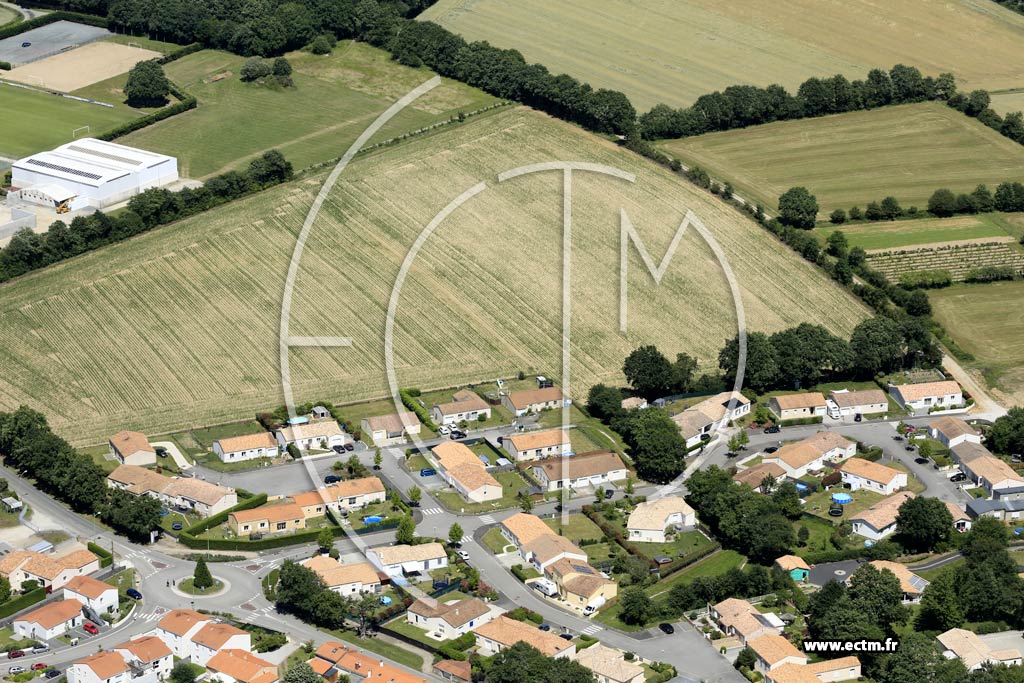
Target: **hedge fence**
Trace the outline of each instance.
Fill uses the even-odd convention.
[[[100,566],[103,568],[111,566],[113,562],[113,555],[110,550],[104,548],[91,541],[87,543],[87,549],[100,558]]]
[[[46,595],[46,591],[44,587],[40,586],[31,590],[0,605],[0,619],[8,617],[21,611],[45,599]]]

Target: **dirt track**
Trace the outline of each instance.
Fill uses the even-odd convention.
[[[136,63],[159,57],[159,52],[108,42],[96,42],[16,68],[6,73],[7,79],[32,85],[41,86],[63,92],[70,92],[124,73],[131,69]]]

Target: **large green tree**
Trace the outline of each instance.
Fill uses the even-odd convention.
[[[1016,406],[1009,409],[1007,414],[995,420],[989,433],[988,442],[993,451],[1007,454],[1024,453],[1024,408]]]
[[[128,78],[124,90],[128,104],[134,107],[160,107],[167,103],[170,92],[170,84],[164,73],[162,67],[155,61],[151,60],[137,63],[129,72]]]
[[[623,419],[621,429],[624,438],[630,447],[637,473],[642,479],[655,483],[668,483],[683,471],[686,448],[686,443],[681,435],[678,427],[664,410],[654,407],[633,412]]]
[[[942,653],[937,641],[929,635],[916,633],[912,633],[901,640],[899,649],[894,653],[885,656],[880,663],[878,672],[873,678],[880,683],[963,683],[967,678],[967,670],[959,659],[947,659]]]
[[[204,557],[201,556],[197,562],[194,570],[193,579],[193,586],[198,589],[205,589],[214,586],[214,580],[208,568]]]
[[[404,515],[401,519],[397,528],[395,538],[396,543],[408,545],[415,543],[415,535],[416,525],[414,519],[409,515]]]
[[[957,576],[954,569],[947,569],[939,574],[925,589],[920,604],[920,609],[916,617],[915,626],[920,631],[932,631],[943,632],[950,629],[962,626],[965,621],[965,616],[957,592]]]
[[[779,197],[778,203],[779,221],[785,225],[792,227],[809,230],[815,226],[816,218],[819,208],[816,198],[804,186],[792,187]]]
[[[751,332],[746,335],[746,355],[743,371],[743,385],[759,393],[775,386],[780,378],[779,362],[775,347],[765,333]],[[733,384],[740,370],[739,363],[739,341],[738,336],[729,340],[723,347],[719,354],[719,367],[723,370],[727,384]]]
[[[623,367],[623,373],[633,390],[648,399],[654,399],[668,394],[672,387],[673,379],[673,367],[669,360],[654,345],[646,345],[636,349],[626,357]]]
[[[856,326],[851,336],[850,345],[853,366],[862,376],[870,376],[879,372],[889,372],[901,368],[903,357],[903,339],[899,323],[889,317],[877,316],[863,321]]]
[[[913,552],[930,552],[939,544],[949,541],[952,533],[952,515],[944,502],[938,499],[921,496],[907,499],[900,505],[896,520],[899,541],[904,547]]]
[[[300,661],[289,668],[283,678],[283,683],[322,683],[322,679],[311,667],[307,662]]]
[[[620,617],[625,624],[643,625],[658,617],[659,611],[657,606],[641,587],[634,586],[625,589],[619,599]]]
[[[566,658],[555,659],[545,656],[533,646],[521,641],[495,655],[486,674],[486,683],[594,683],[594,673],[573,660]]]
[[[169,676],[170,683],[195,683],[197,677],[194,665],[187,661],[183,660],[179,660],[173,666]]]

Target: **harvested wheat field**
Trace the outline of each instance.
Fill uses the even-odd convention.
[[[768,85],[777,82],[792,90],[808,77],[841,73],[850,78],[863,78],[871,67],[889,68],[898,63],[913,65],[930,75],[951,70],[965,89],[984,88],[992,90],[1024,86],[1019,66],[1024,54],[1024,17],[992,2],[972,0],[903,0],[894,3],[875,0],[779,0],[775,2],[722,2],[718,0],[566,0],[440,0],[419,16],[443,25],[470,40],[486,40],[499,47],[518,49],[527,60],[540,62],[556,73],[563,72],[598,86],[625,92],[639,110],[663,102],[677,107],[691,104],[698,96],[734,84]],[[964,36],[985,36],[979,40],[966,40]]]
[[[496,173],[526,163],[569,159],[606,163],[638,174],[637,184],[578,171],[574,176],[573,311],[574,392],[578,398],[597,380],[618,380],[624,355],[641,343],[655,342],[668,354],[687,351],[713,367],[720,346],[737,328],[724,276],[693,230],[688,231],[660,286],[654,286],[635,250],[630,258],[629,334],[618,333],[619,208],[624,206],[655,260],[660,261],[687,209],[696,212],[722,245],[738,277],[750,328],[769,331],[808,320],[846,335],[867,312],[858,302],[744,216],[646,161],[578,129],[520,107],[356,159],[329,198],[304,250],[292,312],[292,335],[351,335],[352,348],[292,350],[295,399],[353,402],[387,394],[382,345],[388,299],[399,267],[420,231],[453,198],[483,179],[489,186],[440,225],[412,267],[399,302],[395,342],[398,383],[427,389],[533,370],[557,373],[560,367],[561,177],[555,172],[495,183]],[[0,365],[0,410],[27,403],[49,414],[57,430],[79,443],[96,442],[123,426],[152,433],[243,418],[282,401],[278,362],[278,326],[284,279],[300,225],[323,176],[286,185],[0,286]]]
[[[109,42],[95,42],[37,61],[16,68],[8,72],[6,76],[10,80],[44,87],[63,92],[70,92],[116,76],[129,71],[136,63],[160,57],[161,53],[146,49]]]

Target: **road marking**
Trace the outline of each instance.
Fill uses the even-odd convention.
[[[479,518],[481,522],[485,525],[490,525],[495,523],[496,521],[492,516],[488,515],[484,515]]]
[[[470,537],[465,535],[460,539],[460,544],[466,544],[474,540]]]
[[[422,509],[422,513],[425,515],[433,515],[440,514],[443,512],[442,508],[436,507],[434,508],[430,508]]]
[[[592,636],[602,631],[603,627],[596,625],[592,625],[583,630],[582,633],[589,636]]]

